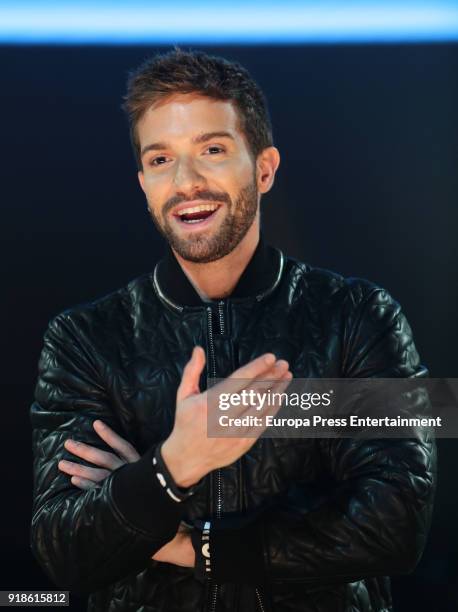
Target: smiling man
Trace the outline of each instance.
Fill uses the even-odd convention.
[[[141,186],[146,196],[152,219],[173,250],[176,258],[198,293],[204,298],[223,297],[230,294],[258,245],[260,230],[259,196],[271,188],[280,159],[278,151],[274,146],[263,146],[272,140],[268,133],[257,156],[241,128],[238,113],[232,101],[212,99],[199,93],[192,93],[172,94],[153,103],[149,100],[137,124],[133,139],[139,148],[141,165],[138,175]]]
[[[431,516],[435,474],[435,442],[421,434],[408,440],[220,438],[207,437],[207,378],[220,378],[220,392],[236,381],[241,394],[254,382],[258,389],[282,390],[292,378],[401,378],[426,376],[400,305],[382,288],[365,279],[351,278],[295,260],[263,239],[260,221],[261,195],[271,190],[279,163],[264,95],[241,65],[200,52],[175,50],[147,61],[130,76],[125,103],[139,178],[153,222],[167,242],[167,250],[151,271],[111,294],[66,310],[52,319],[45,335],[31,416],[34,454],[34,498],[31,539],[33,553],[52,580],[62,588],[89,595],[89,611],[239,612],[335,611],[384,612],[392,609],[388,575],[412,572],[422,553]]]

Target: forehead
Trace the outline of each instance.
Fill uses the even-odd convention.
[[[169,142],[173,139],[187,139],[199,133],[224,130],[230,132],[236,140],[242,140],[243,137],[239,130],[239,117],[232,101],[212,99],[198,94],[175,94],[164,99],[147,109],[138,123],[137,127],[140,143],[144,144],[151,139]]]

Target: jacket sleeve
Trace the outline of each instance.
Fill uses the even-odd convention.
[[[44,344],[39,362],[35,398],[30,413],[32,426],[34,483],[31,535],[32,552],[49,577],[60,587],[82,593],[93,592],[146,567],[152,555],[175,536],[186,505],[172,500],[153,475],[152,458],[156,445],[149,449],[137,462],[125,465],[111,473],[100,485],[84,491],[72,485],[69,476],[58,470],[58,460],[67,459],[91,465],[65,451],[64,442],[69,437],[112,452],[95,432],[92,425],[94,420],[101,419],[125,438],[113,409],[103,381],[104,368],[87,338],[69,314],[63,313],[51,321],[44,337]]]
[[[352,582],[370,576],[398,574],[412,572],[423,552],[431,517],[435,485],[436,457],[435,441],[430,435],[415,432],[415,437],[407,439],[379,439],[331,438],[316,440],[316,449],[333,483],[325,496],[296,482],[296,492],[254,521],[239,530],[224,529],[223,519],[210,526],[210,549],[212,577],[219,581],[245,582],[254,584],[266,581],[300,581],[306,583]],[[397,302],[383,289],[361,279],[357,279],[361,284],[355,290],[361,295],[349,317],[342,370],[342,377],[387,378],[425,376],[429,373],[419,362],[410,327]]]

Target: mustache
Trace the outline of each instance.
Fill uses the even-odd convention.
[[[175,196],[168,200],[164,206],[163,211],[166,214],[171,209],[175,206],[183,202],[191,201],[196,200],[219,201],[229,203],[230,205],[231,201],[229,195],[224,193],[216,193],[209,191],[202,191],[197,193],[190,197]]]

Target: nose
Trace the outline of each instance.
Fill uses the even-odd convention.
[[[188,193],[192,193],[197,187],[201,187],[205,184],[206,180],[197,170],[192,160],[188,157],[180,160],[176,165],[176,169],[173,181],[176,189]]]

